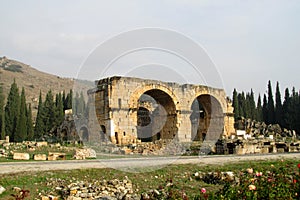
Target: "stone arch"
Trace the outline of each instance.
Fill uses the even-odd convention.
[[[170,96],[174,103],[177,111],[181,109],[180,106],[179,100],[172,90],[168,87],[163,85],[153,84],[149,84],[144,86],[143,86],[135,90],[130,97],[129,103],[129,107],[133,109],[138,107],[138,101],[141,95],[145,93],[146,91],[153,90],[153,89],[160,90],[164,92]]]
[[[176,136],[178,131],[177,124],[177,117],[176,106],[173,98],[169,94],[162,90],[155,88],[144,91],[138,98],[136,105],[136,112],[133,114],[136,115],[137,138],[144,142],[148,142],[157,140],[162,139],[172,139]]]
[[[208,94],[203,93],[196,97],[193,101],[190,108],[191,108],[192,113],[190,117],[191,123],[191,139],[196,141],[211,140],[216,140],[223,134],[224,130],[224,111],[222,106],[222,102],[219,101],[214,95]]]
[[[89,140],[89,132],[87,127],[86,126],[82,126],[80,129],[79,136],[80,134],[80,137],[83,142],[88,142]]]

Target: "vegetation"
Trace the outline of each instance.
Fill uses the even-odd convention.
[[[235,119],[242,117],[264,122],[267,124],[278,124],[282,127],[287,129],[294,130],[299,133],[300,131],[300,96],[298,91],[297,93],[294,87],[292,90],[292,95],[287,87],[285,90],[285,94],[283,102],[282,102],[279,84],[278,81],[276,85],[275,98],[275,104],[274,99],[271,82],[269,80],[267,87],[268,89],[267,94],[263,94],[263,102],[259,93],[258,99],[256,104],[253,91],[245,94],[244,92],[238,93],[234,88],[233,95],[233,104],[235,116]]]
[[[140,194],[145,193],[152,194],[150,199],[192,199],[196,200],[201,199],[299,199],[300,184],[299,171],[299,163],[294,160],[276,160],[274,161],[251,161],[220,165],[201,166],[196,164],[178,165],[170,165],[154,171],[142,172],[138,168],[136,173],[129,173],[125,171],[120,171],[112,169],[84,169],[64,171],[31,172],[16,174],[5,174],[0,177],[0,185],[9,188],[18,187],[30,191],[30,199],[38,198],[40,194],[55,194],[55,182],[63,182],[67,184],[78,181],[89,182],[99,180],[108,180],[117,179],[122,180],[128,177],[133,183],[134,192]],[[218,173],[232,171],[236,177],[234,180],[224,180],[216,181],[199,179],[194,175],[199,171],[208,173],[213,172]],[[10,198],[10,194],[15,193],[9,189],[0,196],[0,198],[5,200]],[[148,191],[150,190],[159,192],[152,193]]]
[[[25,140],[37,140],[42,139],[43,135],[50,132],[57,127],[63,122],[64,118],[64,110],[72,108],[72,89],[66,96],[64,91],[61,95],[61,93],[55,95],[55,100],[51,90],[50,89],[46,95],[45,102],[42,98],[42,94],[40,91],[39,100],[38,111],[35,123],[35,127],[32,118],[32,112],[31,105],[26,103],[25,93],[25,89],[23,87],[20,96],[19,89],[15,81],[11,85],[10,91],[8,95],[6,104],[4,104],[4,96],[3,91],[1,86],[0,89],[0,136],[3,140],[7,134],[12,142],[21,142]],[[83,94],[76,94],[75,101],[76,110],[75,114],[80,115],[85,114],[85,110],[86,106],[84,101]]]

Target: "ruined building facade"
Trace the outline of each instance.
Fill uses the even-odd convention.
[[[89,122],[88,127],[90,140],[108,140],[115,144],[127,144],[139,142],[147,142],[162,139],[175,139],[181,142],[185,142],[207,140],[216,140],[221,136],[228,136],[235,133],[234,125],[233,110],[231,103],[227,98],[224,90],[200,85],[170,83],[160,81],[126,77],[112,77],[98,80],[95,88],[88,91],[89,101]]]

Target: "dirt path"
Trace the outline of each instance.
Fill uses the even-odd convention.
[[[245,155],[241,156],[233,155],[212,156],[190,157],[153,157],[131,158],[118,158],[110,159],[88,160],[79,160],[57,161],[41,161],[37,162],[33,161],[27,162],[12,162],[0,163],[0,174],[15,173],[23,172],[28,171],[37,171],[60,170],[82,169],[87,168],[114,168],[116,169],[134,172],[138,171],[138,169],[145,170],[145,169],[160,168],[165,165],[172,164],[188,164],[211,165],[221,165],[225,163],[229,163],[242,161],[261,160],[288,159],[296,159],[300,161],[300,153],[290,153],[286,154],[277,154],[255,155]]]

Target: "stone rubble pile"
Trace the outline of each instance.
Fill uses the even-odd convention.
[[[81,149],[76,149],[73,158],[82,160],[87,158],[89,159],[93,159],[97,158],[96,151],[90,148],[79,148]]]
[[[73,200],[102,199],[118,200],[119,199],[136,200],[140,199],[140,196],[134,193],[132,183],[126,176],[123,180],[114,179],[110,180],[104,180],[82,181],[74,181],[70,183],[65,180],[59,179],[55,179],[51,178],[47,183],[47,187],[52,187],[56,189],[49,195],[41,195],[41,200],[46,200],[50,199],[49,196],[56,197],[61,197],[62,199]]]

